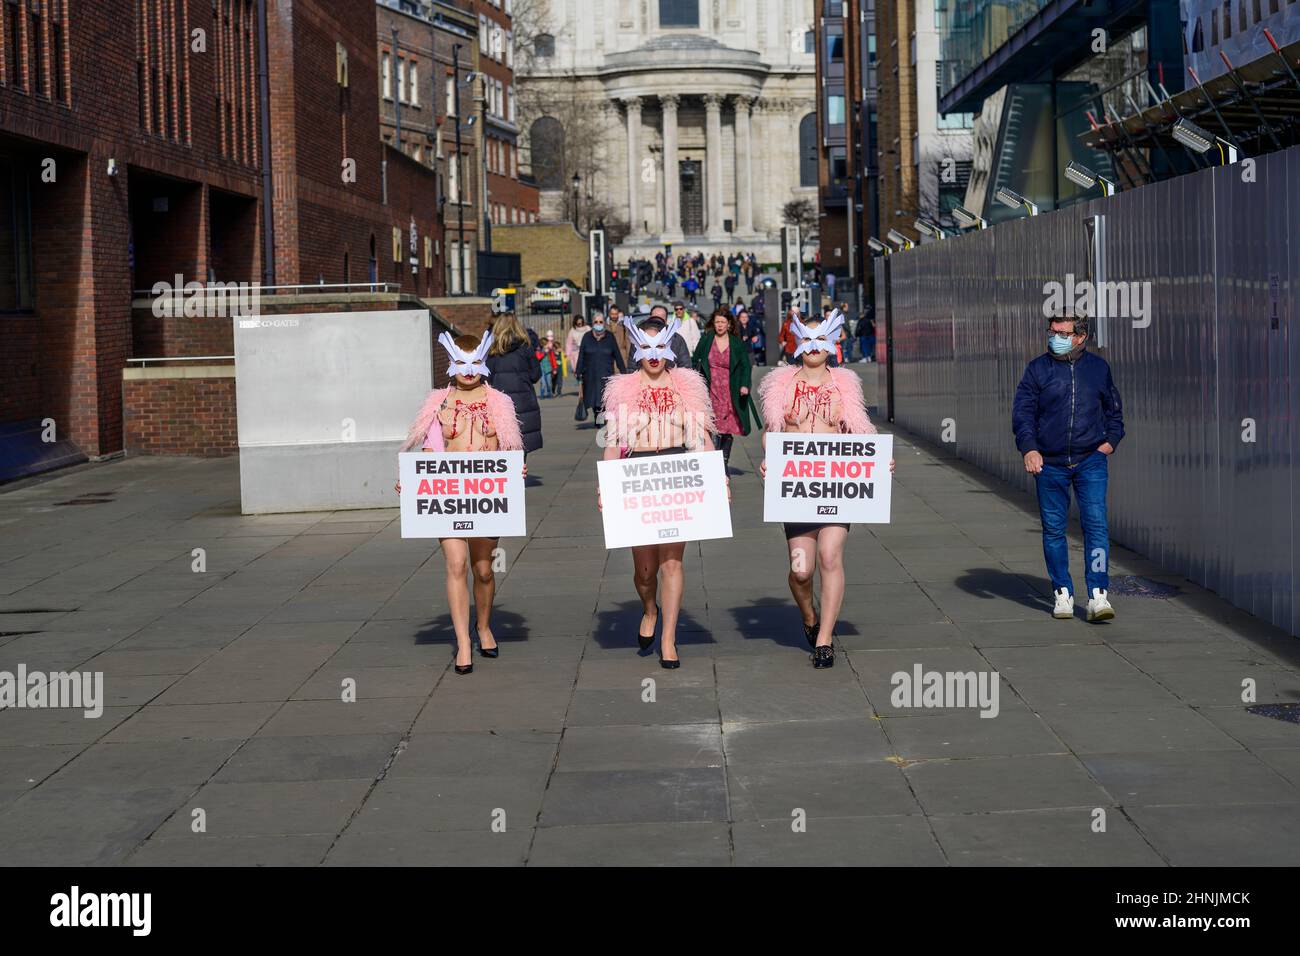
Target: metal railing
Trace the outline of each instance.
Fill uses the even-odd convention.
[[[143,358],[133,358],[127,359],[127,365],[133,365],[137,364],[143,367],[147,367],[148,363],[177,362],[207,362],[228,360],[233,361],[236,356],[232,355],[204,356],[147,357]]]

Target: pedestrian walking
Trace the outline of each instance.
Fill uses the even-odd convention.
[[[708,388],[715,423],[714,446],[724,453],[724,468],[728,468],[735,435],[748,435],[750,431],[749,409],[752,371],[748,346],[740,336],[737,320],[724,310],[719,310],[712,315],[711,327],[702,335],[693,355],[693,367],[703,378]]]
[[[576,367],[576,375],[580,382],[582,405],[591,411],[597,426],[603,419],[603,407],[601,403],[606,383],[616,368],[621,373],[626,371],[626,366],[616,339],[608,331],[605,319],[600,313],[594,313],[591,332],[581,340]]]
[[[579,346],[583,337],[590,332],[584,316],[578,314],[573,318],[571,327],[566,336],[565,345],[565,354],[569,371],[577,377],[576,373]]]
[[[614,425],[606,434],[604,460],[651,457],[712,449],[713,418],[706,385],[701,377],[688,367],[678,367],[671,343],[677,332],[677,320],[665,321],[655,315],[637,325],[627,320],[628,333],[635,344],[633,371],[609,379],[603,401]],[[682,560],[686,544],[678,542],[633,547],[634,585],[644,608],[637,641],[643,652],[653,644],[656,623],[661,623],[660,663],[666,670],[680,667],[675,641],[684,587]],[[602,506],[598,490],[598,508]]]
[[[540,406],[533,386],[541,379],[541,366],[537,356],[538,347],[534,344],[514,313],[504,313],[495,320],[492,331],[492,343],[485,360],[496,389],[510,396],[514,403],[523,437],[523,448],[526,453],[538,450],[543,446]]]
[[[524,443],[514,404],[508,395],[486,384],[491,372],[486,358],[495,339],[491,331],[482,338],[466,335],[454,338],[446,331],[437,340],[449,356],[450,386],[430,392],[410,429],[401,451],[421,450],[431,452],[473,452],[524,449]],[[495,593],[494,554],[500,538],[440,538],[439,542],[446,570],[446,594],[456,640],[454,671],[461,676],[473,672],[472,646],[470,636],[470,592],[466,578],[472,570],[476,631],[480,656],[494,660],[500,653],[490,625]],[[519,334],[527,341],[521,327]],[[400,495],[400,481],[395,487]]]
[[[1048,350],[1028,363],[1014,396],[1012,425],[1018,450],[1023,454],[1025,470],[1035,477],[1042,528],[1044,558],[1054,594],[1054,618],[1072,619],[1075,606],[1066,535],[1071,488],[1077,503],[1084,537],[1087,621],[1105,621],[1116,615],[1108,600],[1109,539],[1106,507],[1109,459],[1124,436],[1121,399],[1106,360],[1086,349],[1090,329],[1087,317],[1067,311],[1048,325]]]
[[[867,413],[859,377],[853,371],[827,366],[843,317],[824,322],[817,319],[805,325],[796,316],[791,319],[792,333],[798,341],[793,364],[767,372],[760,385],[760,403],[766,428],[764,446],[769,431],[823,434],[871,434],[877,432]],[[833,523],[819,524],[785,523],[784,528],[790,560],[788,583],[803,620],[803,635],[811,648],[813,668],[828,668],[834,665],[833,632],[845,592],[843,554],[850,525]],[[814,572],[820,571],[820,608],[813,605]],[[767,470],[765,458],[759,472],[766,481]],[[890,472],[894,472],[895,462],[890,461]]]

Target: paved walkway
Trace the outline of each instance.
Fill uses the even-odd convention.
[[[454,676],[439,557],[424,543],[400,540],[395,510],[242,518],[238,514],[237,461],[135,459],[78,469],[0,491],[0,670],[102,670],[109,705],[98,720],[67,709],[0,711],[0,861],[10,864],[1085,864],[1092,865],[1300,863],[1300,725],[1247,713],[1240,695],[1249,677],[1261,703],[1300,700],[1296,642],[1118,548],[1114,574],[1146,574],[1182,587],[1172,599],[1117,598],[1114,623],[1051,620],[1036,523],[1028,498],[900,435],[893,525],[852,530],[847,555],[849,583],[834,670],[812,670],[786,587],[781,530],[761,523],[757,435],[736,446],[732,540],[689,545],[681,670],[668,673],[636,649],[637,613],[628,552],[605,552],[594,502],[595,433],[574,429],[571,398],[543,402],[547,448],[530,459],[529,539],[509,540],[494,626],[503,653],[465,678]],[[914,669],[1000,672],[1000,713],[892,707],[889,676]],[[355,679],[358,701],[340,701],[344,679]],[[193,572],[193,548],[206,549],[206,572]],[[654,702],[642,701],[645,679],[655,681]]]

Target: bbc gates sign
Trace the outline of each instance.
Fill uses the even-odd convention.
[[[526,535],[523,451],[498,451],[494,452],[427,452],[399,454],[401,535],[405,538],[506,537]]]
[[[803,523],[886,523],[890,522],[892,435],[824,435],[768,432],[766,443],[767,471],[764,492],[764,521]]]

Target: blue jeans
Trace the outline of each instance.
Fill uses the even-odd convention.
[[[551,374],[549,369],[543,369],[540,379],[540,398],[551,397],[552,393],[551,380]]]
[[[1075,595],[1070,573],[1068,544],[1066,536],[1070,501],[1070,490],[1073,486],[1084,536],[1085,552],[1085,575],[1088,597],[1096,587],[1108,591],[1109,544],[1106,505],[1108,474],[1108,455],[1095,450],[1072,468],[1062,465],[1044,464],[1041,472],[1035,477],[1042,524],[1043,552],[1053,591],[1065,588]]]

